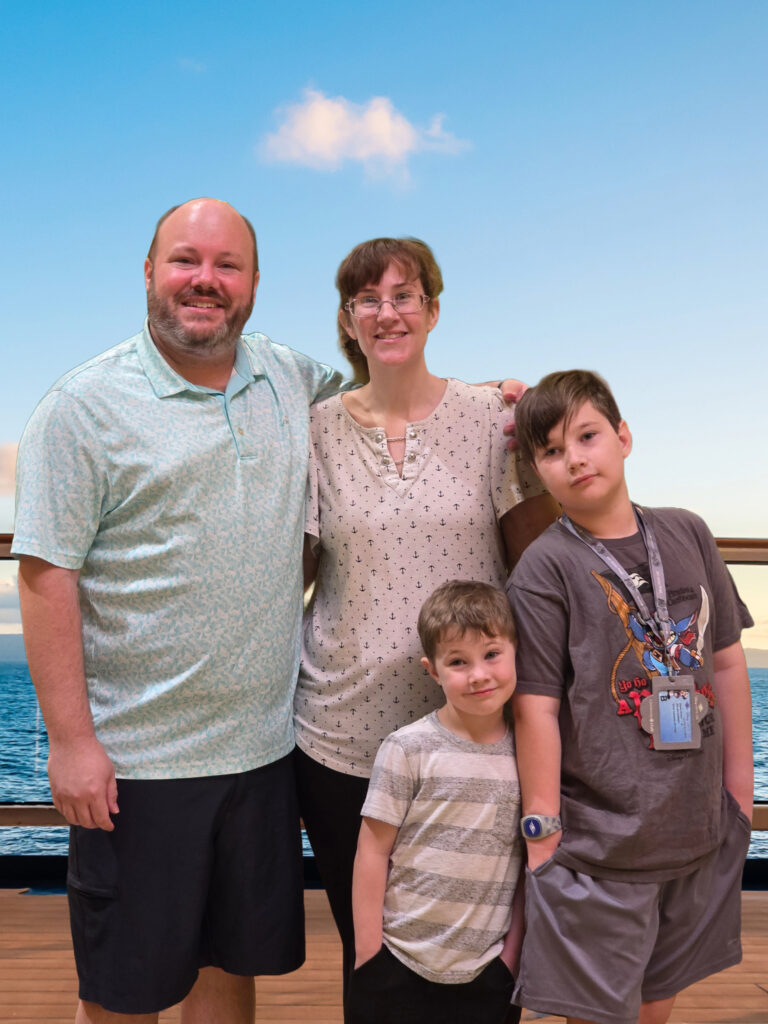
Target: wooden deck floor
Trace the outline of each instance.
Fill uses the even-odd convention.
[[[76,1002],[76,979],[69,938],[65,896],[39,895],[0,889],[0,1024],[72,1024]],[[680,994],[671,1021],[675,1024],[768,1024],[768,892],[743,892],[743,928],[744,962]],[[284,1024],[341,1024],[339,975],[340,948],[323,891],[306,891],[308,938],[307,963],[298,971],[282,978],[257,980],[257,1021]],[[561,1024],[563,1018],[537,1017],[526,1011],[523,1018],[536,1024]],[[162,1024],[180,1020],[176,1007],[160,1015]]]

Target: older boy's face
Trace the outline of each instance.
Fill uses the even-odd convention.
[[[447,704],[462,715],[501,717],[503,706],[511,696],[516,684],[514,645],[507,637],[489,636],[482,633],[468,633],[460,635],[449,636],[437,643],[434,663],[423,657],[422,664],[443,689]]]
[[[575,413],[566,427],[564,421],[560,421],[550,432],[547,446],[536,451],[534,466],[543,483],[569,516],[578,522],[582,512],[590,516],[597,510],[608,512],[616,500],[625,499],[624,461],[631,451],[632,439],[626,423],[621,421],[616,431],[604,415],[595,409],[588,400]]]

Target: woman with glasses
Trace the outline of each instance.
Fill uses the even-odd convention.
[[[421,604],[442,581],[465,577],[501,586],[523,548],[554,519],[553,505],[536,480],[506,448],[502,425],[508,417],[499,390],[434,376],[425,363],[425,342],[439,319],[442,275],[430,247],[418,240],[381,238],[359,244],[341,264],[336,281],[340,296],[338,319],[341,346],[363,386],[314,405],[311,411],[311,448],[306,519],[305,575],[316,587],[304,621],[302,661],[295,702],[297,761],[301,812],[343,944],[345,987],[355,961],[350,884],[362,806],[377,748],[388,733],[425,715],[441,703],[439,688],[421,666],[416,622]]]

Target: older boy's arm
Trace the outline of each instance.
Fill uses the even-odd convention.
[[[390,855],[398,832],[397,827],[368,817],[362,818],[353,873],[352,896],[356,957],[355,964],[356,968],[374,956],[381,949],[383,934],[383,910]]]
[[[723,727],[723,783],[738,802],[743,811],[751,821],[753,811],[753,791],[754,783],[751,694],[747,668],[742,645],[737,642],[714,653],[714,686]]]
[[[512,905],[512,914],[510,926],[500,956],[512,974],[517,977],[519,965],[520,954],[524,932],[524,886],[525,880],[524,871],[521,870]]]
[[[513,698],[514,727],[516,752],[521,791],[523,814],[560,815],[561,740],[559,722],[560,699],[532,694],[516,694]],[[532,870],[551,857],[559,844],[562,834],[561,830],[541,839],[527,841],[528,866]]]

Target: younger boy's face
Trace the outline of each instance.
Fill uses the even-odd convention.
[[[422,657],[422,664],[443,689],[447,704],[461,715],[494,716],[500,717],[504,705],[512,695],[516,685],[515,662],[515,649],[513,643],[505,637],[473,633],[449,636],[437,643],[434,661]]]
[[[605,416],[587,401],[574,413],[566,428],[562,419],[550,432],[547,446],[536,451],[534,468],[549,492],[562,506],[565,513],[578,522],[581,514],[593,514],[596,509],[608,510],[615,498],[627,495],[624,474],[624,461],[631,451],[632,437],[623,419],[616,430]]]

